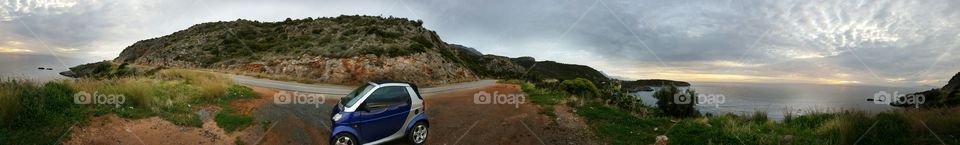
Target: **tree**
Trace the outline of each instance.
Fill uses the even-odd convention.
[[[663,87],[653,94],[653,97],[657,99],[657,106],[659,110],[666,115],[670,116],[679,117],[692,117],[699,116],[699,112],[694,107],[697,102],[696,92],[692,89],[682,90],[671,84]]]

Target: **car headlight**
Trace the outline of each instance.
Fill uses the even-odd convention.
[[[339,113],[335,114],[332,118],[333,121],[339,121],[342,117],[343,116]]]

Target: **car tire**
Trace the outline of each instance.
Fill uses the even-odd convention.
[[[408,140],[410,144],[417,145],[421,145],[425,143],[427,138],[429,126],[424,122],[422,121],[418,121],[420,122],[415,123],[408,133],[407,134],[407,140]]]
[[[354,136],[347,133],[338,133],[334,138],[334,140],[332,140],[331,145],[355,145],[359,144],[356,142],[358,141]]]

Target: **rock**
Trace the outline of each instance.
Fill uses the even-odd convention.
[[[784,145],[790,145],[793,141],[794,136],[792,135],[784,135],[781,141],[781,144]]]
[[[69,77],[75,78],[80,77],[77,74],[71,71],[65,71],[58,73],[58,74]]]
[[[656,137],[656,140],[655,145],[667,145],[669,141],[668,142],[668,137],[664,135],[660,135]]]

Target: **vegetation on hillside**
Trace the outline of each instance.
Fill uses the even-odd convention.
[[[896,98],[890,105],[900,107],[912,107],[933,108],[939,108],[960,107],[960,73],[958,73],[950,79],[946,85],[940,88],[936,88],[926,91],[909,94]],[[923,95],[923,98],[918,97]]]
[[[598,71],[588,66],[573,64],[565,64],[552,61],[541,61],[535,63],[527,74],[526,78],[539,81],[540,80],[548,79],[569,80],[580,78],[586,79],[592,81],[592,83],[599,85],[609,84],[610,79],[606,76]]]
[[[202,23],[166,36],[139,41],[126,49],[121,54],[115,61],[126,62],[131,62],[146,56],[168,55],[172,59],[206,65],[210,65],[228,61],[248,61],[264,59],[268,57],[299,56],[303,55],[333,57],[347,57],[370,54],[376,55],[399,56],[426,51],[429,49],[438,50],[446,47],[433,32],[422,27],[422,21],[391,17],[385,18],[372,16],[344,15],[337,17],[331,17],[296,19],[289,19],[278,22],[262,22],[239,19],[234,21]]]
[[[156,116],[178,125],[200,127],[202,123],[199,116],[193,112],[210,105],[236,99],[249,98],[252,94],[247,87],[232,85],[232,81],[222,76],[193,70],[173,69],[158,69],[154,74],[134,73],[135,75],[116,75],[128,68],[130,72],[147,72],[137,69],[142,66],[124,66],[108,62],[102,62],[89,65],[98,68],[109,68],[97,72],[103,73],[77,79],[52,81],[42,84],[37,84],[30,80],[12,79],[0,80],[0,128],[0,142],[9,143],[57,144],[59,140],[68,135],[71,126],[85,123],[89,117],[110,114],[115,114],[121,117],[135,119]],[[88,98],[87,103],[78,103],[77,99],[84,96]],[[112,96],[114,103],[103,98]],[[229,106],[222,105],[225,110],[229,110]],[[122,96],[122,100],[115,96]]]

